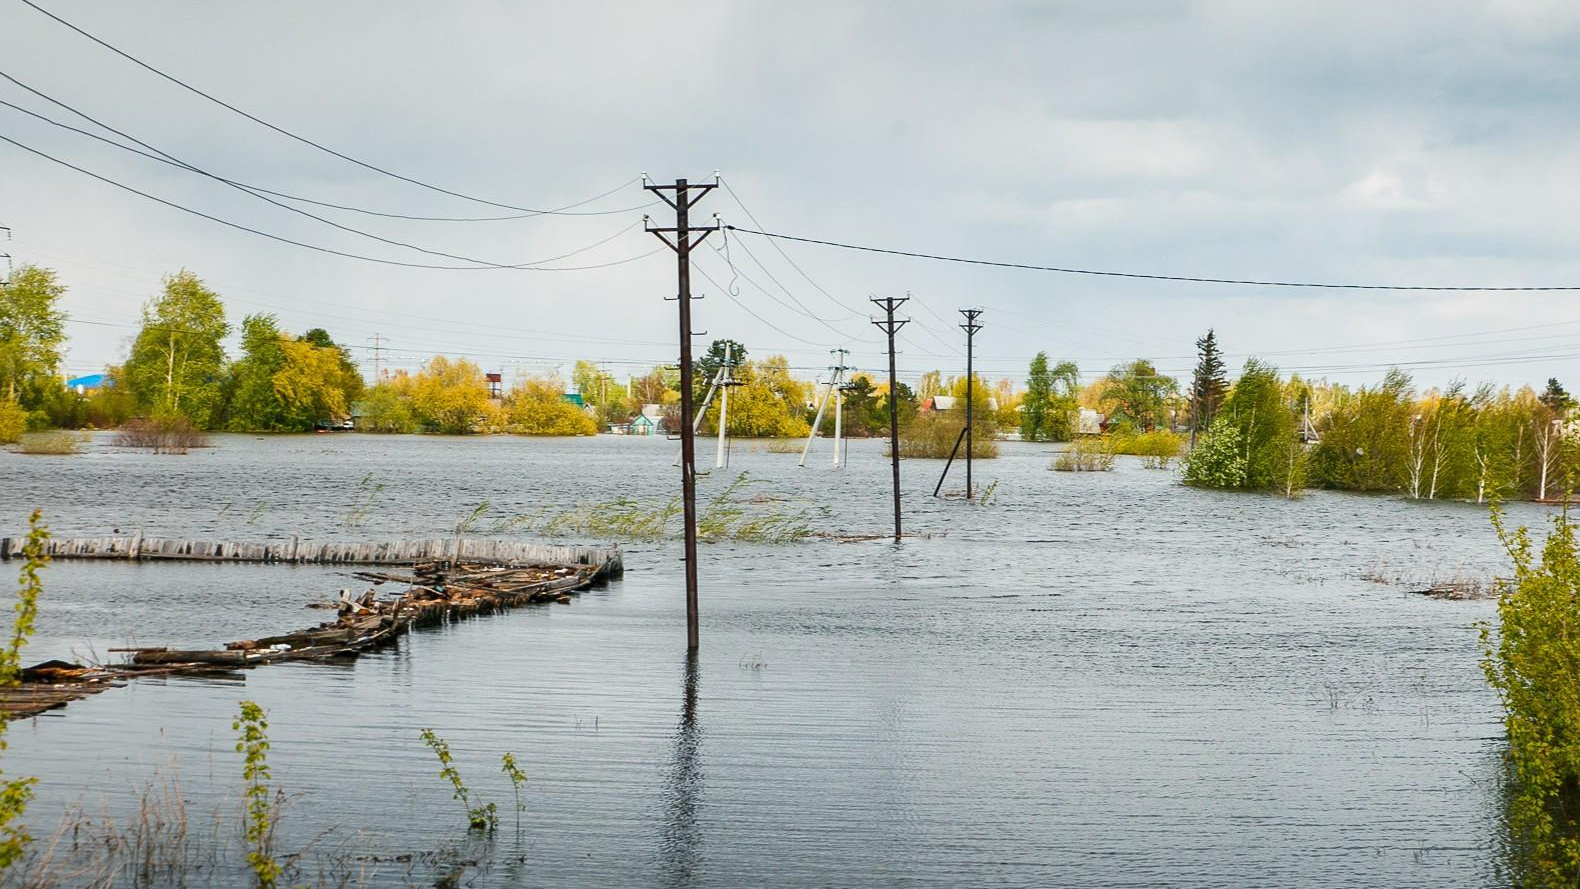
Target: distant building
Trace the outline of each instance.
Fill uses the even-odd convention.
[[[1106,419],[1104,415],[1097,411],[1089,408],[1081,407],[1078,414],[1075,432],[1080,435],[1100,435],[1104,430]]]
[[[503,395],[503,383],[502,373],[487,373],[486,378],[489,395],[491,399],[500,400]]]
[[[67,380],[65,384],[68,389],[82,395],[95,390],[109,386],[113,386],[113,381],[106,372],[82,376]]]
[[[609,431],[613,434],[648,436],[659,434],[663,431],[664,420],[663,411],[663,406],[658,404],[645,404],[639,413],[628,422],[620,424],[612,424]]]

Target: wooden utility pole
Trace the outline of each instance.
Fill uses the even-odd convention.
[[[902,534],[899,451],[898,406],[895,342],[895,335],[909,320],[895,320],[895,310],[908,300],[909,296],[902,298],[889,297],[881,298],[874,297],[869,300],[885,310],[886,320],[871,322],[886,333],[888,342],[889,376],[889,410],[891,425],[890,437],[893,496],[894,540],[900,542]]]
[[[973,437],[973,395],[974,389],[973,348],[974,334],[983,327],[975,322],[983,310],[971,308],[958,310],[966,319],[966,323],[959,325],[967,333],[967,382],[965,426],[964,430],[966,453],[966,497],[969,502],[973,497],[972,481]]]
[[[682,444],[681,457],[688,643],[688,651],[699,649],[697,543],[695,480],[695,432],[693,412],[693,384],[690,269],[690,250],[719,226],[692,227],[689,222],[689,210],[718,184],[693,185],[683,178],[675,181],[674,185],[660,185],[644,182],[644,187],[657,195],[675,210],[676,220],[674,227],[656,227],[649,225],[645,227],[677,254],[677,289],[680,360],[681,430]]]

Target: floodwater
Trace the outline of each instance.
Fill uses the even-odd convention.
[[[30,824],[45,835],[68,805],[123,814],[146,783],[177,779],[191,819],[235,816],[241,779],[230,722],[244,697],[268,709],[274,781],[290,795],[279,844],[338,862],[374,884],[401,885],[435,849],[482,861],[472,886],[1478,886],[1499,884],[1501,730],[1496,700],[1481,677],[1475,623],[1493,616],[1491,602],[1435,602],[1368,576],[1423,581],[1506,570],[1484,507],[1316,492],[1300,501],[1192,490],[1125,457],[1113,473],[1050,473],[1050,446],[1013,443],[974,469],[978,487],[997,482],[988,506],[930,497],[941,461],[905,461],[906,542],[717,543],[701,547],[702,653],[687,663],[679,544],[628,544],[626,578],[563,604],[458,622],[346,665],[286,665],[251,671],[242,682],[142,681],[12,726],[4,771],[41,778]],[[366,540],[443,535],[485,501],[475,534],[532,538],[508,520],[625,496],[662,503],[679,487],[672,442],[647,439],[548,440],[327,435],[277,438],[226,436],[184,458],[114,451],[105,440],[70,459],[0,453],[0,530],[14,534],[37,505],[60,536],[123,532],[249,540],[285,536]],[[214,644],[322,620],[302,605],[358,583],[332,569],[258,565],[55,563],[30,661],[135,644]],[[828,531],[882,534],[890,528],[887,464],[880,442],[854,442],[840,470],[821,440],[808,463],[744,443],[700,485],[705,498],[746,470],[754,494],[778,497]],[[462,812],[417,733],[428,726],[448,740],[467,783],[500,806],[503,826],[489,843],[467,843]],[[512,750],[529,776],[519,823],[498,756]],[[1511,520],[1540,526],[1551,511],[1519,504]]]

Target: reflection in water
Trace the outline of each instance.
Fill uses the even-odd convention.
[[[664,786],[665,808],[660,851],[666,886],[689,886],[697,883],[702,856],[702,840],[698,827],[699,811],[704,780],[700,766],[701,729],[696,719],[696,703],[700,669],[696,650],[686,654],[681,716],[673,740],[672,760]]]

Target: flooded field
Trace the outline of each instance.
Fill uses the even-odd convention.
[[[702,548],[702,654],[687,665],[679,544],[629,543],[625,578],[573,602],[451,624],[345,666],[295,665],[255,670],[240,682],[138,682],[12,727],[5,772],[41,777],[30,823],[43,835],[69,806],[124,813],[149,781],[178,779],[193,821],[238,811],[241,768],[230,727],[239,699],[253,698],[269,711],[275,781],[291,795],[280,846],[307,846],[376,884],[400,885],[424,854],[446,849],[484,864],[473,885],[737,885],[1433,886],[1498,884],[1500,727],[1496,699],[1481,679],[1474,623],[1492,616],[1492,603],[1432,601],[1379,581],[1488,577],[1506,564],[1482,507],[1317,492],[1300,501],[1192,490],[1125,457],[1114,473],[1050,473],[1051,447],[1013,443],[975,469],[979,486],[998,482],[987,506],[930,497],[941,462],[906,461],[907,542],[710,543]],[[552,441],[335,435],[285,438],[225,437],[183,458],[114,451],[104,439],[77,458],[0,456],[0,533],[17,533],[35,505],[61,536],[125,532],[244,540],[290,536],[368,541],[444,535],[475,513],[472,535],[533,538],[529,518],[624,496],[662,505],[679,487],[672,442],[642,439]],[[39,635],[25,660],[98,653],[130,644],[209,645],[318,621],[303,605],[360,583],[328,567],[58,563],[48,568]],[[881,534],[888,530],[887,465],[880,442],[855,442],[839,470],[821,441],[808,466],[745,442],[700,485],[704,499],[748,471],[750,489],[832,533]],[[490,843],[467,843],[462,812],[417,733],[429,726],[450,742],[467,782],[501,807],[503,826]],[[498,760],[512,750],[529,776],[519,825]],[[1537,525],[1551,511],[1520,504],[1511,519]]]

